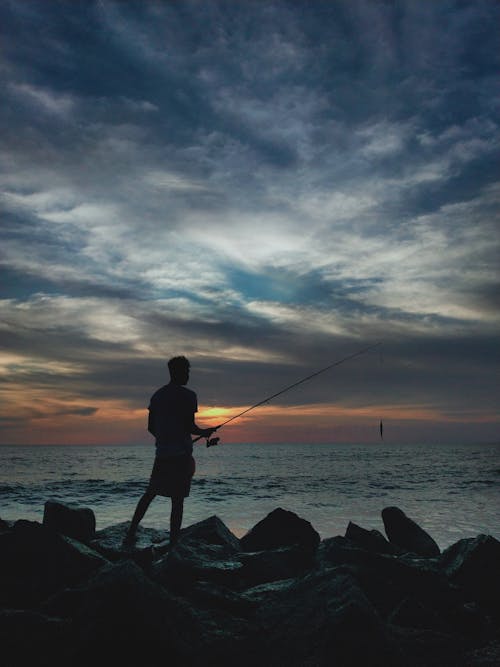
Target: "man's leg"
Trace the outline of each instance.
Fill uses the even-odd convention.
[[[182,523],[184,498],[182,497],[171,497],[172,506],[171,504],[170,531],[170,544],[173,546],[176,542],[178,538],[180,531]]]
[[[144,516],[152,501],[156,497],[156,493],[155,493],[149,489],[147,489],[143,496],[139,500],[126,536],[123,542],[129,544],[133,543],[138,525]]]

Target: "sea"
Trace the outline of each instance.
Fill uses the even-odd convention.
[[[252,443],[222,444],[216,447],[195,446],[196,471],[184,511],[184,527],[216,514],[239,538],[276,507],[292,511],[310,522],[323,538],[343,535],[350,521],[368,529],[384,530],[380,511],[387,506],[397,506],[426,530],[443,549],[460,539],[487,533],[500,540],[500,444],[398,444],[381,442],[376,444],[262,444]],[[113,524],[130,520],[138,500],[146,488],[154,456],[154,447],[150,445],[112,446],[17,446],[0,446],[0,518],[7,520],[27,519],[41,521],[45,501],[52,500],[89,508],[95,512],[98,530]],[[141,525],[168,530],[170,499],[157,496]]]

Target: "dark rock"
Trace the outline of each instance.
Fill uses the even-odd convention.
[[[193,541],[197,540],[209,544],[222,546],[235,553],[241,551],[241,545],[239,540],[215,514],[209,518],[187,527],[181,533],[181,538],[184,540],[188,539]]]
[[[395,546],[378,533],[350,523],[345,535],[317,542],[315,529],[292,513],[276,510],[253,529],[266,546],[256,551],[242,550],[242,544],[215,515],[183,530],[175,547],[166,554],[166,533],[140,528],[135,549],[123,550],[122,541],[129,523],[114,525],[96,534],[91,548],[36,522],[20,521],[0,533],[0,604],[14,608],[0,612],[0,656],[7,667],[31,667],[34,663],[49,667],[84,666],[107,663],[128,666],[164,667],[165,660],[174,667],[282,665],[293,667],[353,666],[414,667],[491,667],[498,662],[498,641],[500,542],[485,535],[459,542],[437,557],[417,555],[414,548]]]
[[[342,566],[350,566],[370,568],[374,569],[378,568],[383,572],[388,568],[398,567],[398,563],[406,562],[392,554],[380,553],[363,548],[357,543],[345,537],[337,536],[338,537],[329,538],[322,541],[316,554],[316,562],[318,567],[323,568],[328,568]],[[437,566],[432,562],[429,564],[421,561],[417,561],[418,565],[422,564],[423,567],[437,571]]]
[[[378,613],[365,595],[352,575],[332,569],[312,573],[279,591],[261,606],[259,614],[261,625],[266,630],[261,639],[262,644],[261,651],[266,665],[289,665],[295,667],[306,665],[381,666],[400,665],[397,646],[393,644]]]
[[[258,585],[244,590],[240,595],[253,604],[266,604],[271,599],[282,594],[286,591],[290,590],[296,583],[296,578],[292,578],[290,579],[283,579]]]
[[[110,526],[97,532],[95,538],[91,541],[90,546],[111,561],[116,561],[126,559],[131,559],[142,567],[148,567],[154,561],[169,550],[169,535],[167,531],[161,531],[151,528],[138,527],[134,544],[128,547],[123,547],[123,540],[131,523],[127,521]]]
[[[466,656],[465,663],[467,667],[498,667],[500,664],[500,638],[489,642],[485,645],[470,651]]]
[[[55,533],[39,523],[21,520],[15,523],[11,531],[0,534],[0,605],[14,608],[29,607],[61,588],[80,582],[107,562],[102,556],[84,545],[68,537]]]
[[[439,562],[444,571],[452,582],[462,587],[470,599],[479,602],[487,607],[489,611],[500,617],[500,542],[491,536],[485,535],[480,535],[474,538],[462,539],[444,551]]]
[[[313,561],[311,553],[303,548],[294,545],[285,547],[256,552],[244,552],[239,555],[243,565],[241,572],[245,587],[252,587],[260,584],[282,579],[288,579],[303,575],[307,569],[311,568]]]
[[[425,606],[422,602],[414,598],[404,598],[389,616],[388,621],[392,624],[402,627],[420,629],[426,629],[441,632],[450,630],[439,615],[435,613],[433,609]]]
[[[214,516],[188,527],[182,531],[177,543],[166,556],[155,563],[153,567],[153,577],[165,585],[178,592],[184,592],[192,587],[198,581],[208,581],[220,583],[231,588],[241,586],[241,572],[243,565],[239,557],[240,545],[239,541],[218,517]]]
[[[345,537],[360,547],[366,550],[378,553],[383,553],[393,555],[401,555],[402,551],[399,547],[390,543],[378,530],[367,530],[350,521],[346,530]]]
[[[197,608],[202,607],[209,609],[215,609],[225,611],[242,618],[249,618],[253,617],[257,604],[257,602],[251,598],[220,585],[205,581],[201,581],[196,583],[190,592],[189,597],[189,601],[194,604]]]
[[[382,510],[382,517],[384,524],[385,531],[390,542],[400,548],[414,553],[420,556],[432,558],[440,555],[440,550],[437,544],[430,535],[400,509],[396,507],[388,507]]]
[[[241,545],[245,551],[260,551],[294,545],[298,545],[313,552],[320,543],[320,536],[310,523],[292,512],[278,507],[254,526],[241,540]]]
[[[398,645],[400,653],[402,657],[399,663],[400,667],[468,667],[464,661],[464,652],[466,648],[460,639],[453,635],[426,629],[404,628],[397,626],[390,626],[388,629],[394,642]]]
[[[368,598],[383,618],[388,620],[403,601],[408,600],[405,604],[420,608],[432,609],[439,617],[439,621],[429,621],[433,627],[449,628],[451,632],[462,633],[460,610],[463,604],[463,597],[451,584],[434,560],[423,558],[398,557],[385,554],[379,554],[361,549],[345,538],[337,537],[322,541],[318,551],[317,558],[318,567],[322,569],[334,567],[350,572],[356,579]],[[419,621],[419,628],[423,624]]]
[[[82,542],[87,543],[91,541],[95,535],[96,522],[94,512],[88,508],[71,507],[64,504],[52,501],[47,501],[44,508],[43,525],[48,528],[62,534]]]
[[[238,556],[232,553],[227,553],[227,549],[221,545],[202,543],[198,544],[190,540],[180,540],[172,551],[153,565],[153,575],[155,579],[179,593],[185,592],[197,581],[207,581],[218,582],[230,587],[240,588],[242,563]]]
[[[9,531],[13,524],[13,522],[9,522],[0,518],[0,532]]]
[[[437,561],[433,559],[381,554],[362,549],[346,538],[337,537],[322,541],[318,551],[317,558],[319,571],[341,573],[352,577],[376,611],[383,624],[385,638],[395,650],[394,664],[404,667],[457,667],[462,664],[461,657],[472,641],[477,640],[481,632],[481,619],[471,614],[472,625],[464,632],[464,626],[467,622],[467,612],[463,607],[463,598],[440,569]],[[365,663],[362,659],[359,664],[371,664],[369,656]]]
[[[248,639],[256,631],[251,619],[255,605],[228,590],[213,584],[197,582],[184,599],[176,597],[148,578],[133,561],[121,561],[104,567],[89,581],[74,589],[67,589],[55,595],[43,605],[43,612],[72,620],[75,631],[75,653],[77,666],[95,664],[99,656],[110,655],[111,664],[155,667],[166,664],[182,667],[192,665],[247,665],[245,655],[251,653],[251,644],[247,646]]]
[[[93,577],[79,587],[62,591],[47,601],[42,609],[46,612],[70,619],[75,630],[73,664],[80,665],[99,664],[99,660],[108,655],[112,665],[156,665],[165,664],[165,655],[171,665],[192,665],[192,657],[200,652],[201,645],[195,619],[187,604],[174,598],[147,578],[140,567],[130,560],[106,565]]]
[[[35,664],[41,667],[52,667],[70,664],[72,653],[72,644],[70,623],[65,620],[48,616],[38,612],[26,610],[0,610],[0,642],[2,662],[5,666],[30,667]]]

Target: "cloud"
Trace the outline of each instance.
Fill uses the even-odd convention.
[[[13,83],[11,89],[13,93],[21,98],[21,100],[33,106],[33,111],[35,114],[40,111],[58,116],[69,116],[75,107],[75,102],[71,95],[67,94],[58,94],[53,91],[24,83],[17,84]]]
[[[498,60],[493,27],[500,11],[493,3],[400,3],[396,6],[358,0],[320,5],[295,3],[143,3],[139,6],[107,1],[61,9],[56,5],[8,2],[0,9],[6,28],[5,57],[0,74],[7,100],[0,113],[0,205],[2,209],[1,265],[4,277],[1,303],[4,387],[16,404],[19,386],[63,396],[67,388],[78,411],[110,399],[115,407],[92,414],[100,424],[110,415],[143,405],[153,384],[163,381],[163,358],[184,350],[199,369],[199,393],[212,403],[236,406],[312,370],[366,342],[382,338],[391,350],[383,388],[378,387],[376,366],[365,359],[371,378],[341,373],[343,393],[334,400],[367,402],[374,391],[399,406],[402,400],[422,416],[433,400],[442,420],[471,403],[471,415],[495,391],[491,363],[477,349],[490,346],[498,326],[498,98],[493,81]],[[297,396],[296,403],[326,403],[324,381]]]

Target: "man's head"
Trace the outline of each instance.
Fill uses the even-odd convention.
[[[187,358],[183,356],[172,357],[168,362],[168,366],[170,374],[171,381],[177,384],[183,385],[187,384],[189,377],[190,364]]]

